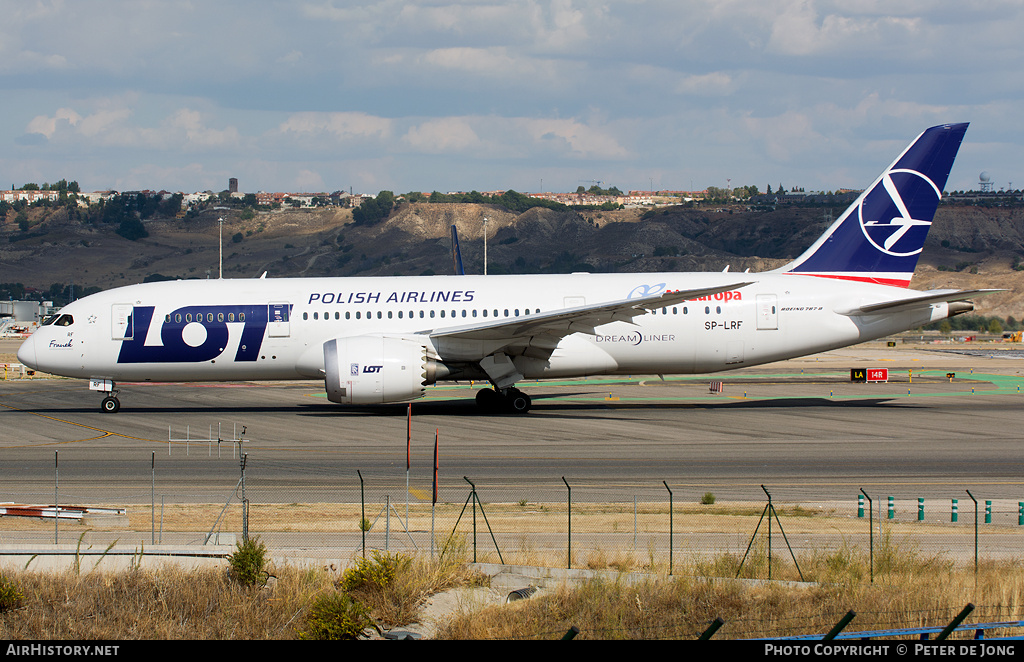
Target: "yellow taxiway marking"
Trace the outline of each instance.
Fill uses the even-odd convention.
[[[57,441],[47,442],[43,444],[29,444],[17,446],[3,446],[7,448],[32,447],[43,445],[55,445],[75,443],[105,438],[114,436],[127,439],[160,443],[166,443],[161,440],[155,440],[133,436],[63,419],[47,415],[29,411],[1,402],[0,406],[15,411],[28,414],[56,422],[91,430],[101,433],[95,436],[80,439],[64,441]]]

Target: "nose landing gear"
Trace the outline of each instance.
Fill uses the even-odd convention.
[[[117,392],[114,381],[107,379],[90,379],[89,390],[102,392],[105,396],[101,402],[101,412],[106,413],[115,413],[119,411],[120,407],[120,403],[117,397]]]
[[[119,411],[120,405],[118,398],[113,395],[109,395],[101,400],[101,411],[105,413],[115,413]]]

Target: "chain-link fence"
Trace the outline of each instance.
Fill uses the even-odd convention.
[[[874,557],[897,547],[967,565],[981,559],[1019,558],[1024,540],[1024,490],[1015,485],[987,485],[967,489],[952,486],[892,487],[850,488],[848,498],[820,499],[820,486],[729,485],[716,490],[669,478],[644,484],[574,483],[570,473],[526,485],[481,483],[470,477],[441,476],[435,492],[433,476],[407,475],[403,467],[354,469],[339,476],[308,462],[259,461],[231,447],[196,447],[191,452],[208,454],[218,470],[210,475],[197,473],[185,490],[178,480],[169,488],[156,453],[149,466],[61,460],[58,453],[19,465],[5,464],[11,475],[1,496],[0,546],[72,544],[85,548],[136,548],[154,551],[167,547],[230,545],[246,536],[258,536],[277,558],[346,559],[373,549],[437,556],[454,552],[470,560],[570,568],[610,568],[674,572],[691,563],[749,575],[764,556],[792,566],[799,575],[798,558],[842,552]]]

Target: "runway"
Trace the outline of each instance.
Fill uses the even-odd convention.
[[[524,493],[536,500],[563,493],[568,482],[582,501],[631,498],[638,490],[664,494],[663,480],[686,499],[710,490],[723,499],[759,499],[764,484],[781,498],[849,499],[861,489],[928,495],[970,489],[1012,500],[1024,495],[1024,461],[1020,453],[1024,415],[1024,363],[1020,359],[935,352],[926,348],[888,349],[878,344],[717,375],[661,379],[656,376],[520,384],[535,400],[528,415],[481,415],[473,403],[474,388],[468,384],[429,388],[427,397],[412,404],[411,484],[430,489],[436,431],[439,449],[439,475],[442,485],[467,487],[463,477],[501,493]],[[251,488],[270,501],[358,500],[358,471],[375,485],[405,485],[407,406],[344,408],[325,401],[320,383],[168,384],[121,384],[122,411],[115,415],[99,413],[99,397],[78,380],[35,379],[0,382],[0,475],[10,491],[44,492],[53,482],[54,462],[58,460],[65,488],[80,494],[149,492],[155,460],[163,489],[200,491],[234,485],[240,473],[231,445],[187,444],[179,440],[244,433]],[[888,367],[889,383],[851,384],[850,367]],[[723,380],[723,393],[709,392],[710,379]]]

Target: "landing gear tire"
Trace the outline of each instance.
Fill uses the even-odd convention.
[[[521,414],[528,412],[532,405],[532,400],[528,395],[514,388],[508,390],[504,397],[506,401],[507,406],[512,413]]]
[[[526,413],[532,407],[532,400],[528,395],[517,389],[509,388],[503,394],[491,389],[481,389],[476,396],[476,403],[481,410],[487,413],[493,413],[504,412],[518,414]]]
[[[101,411],[104,413],[115,413],[119,411],[120,403],[116,397],[108,396],[103,399],[101,403]]]
[[[492,389],[481,389],[476,396],[476,404],[483,412],[492,413],[499,410],[501,406],[502,400],[501,396]]]

